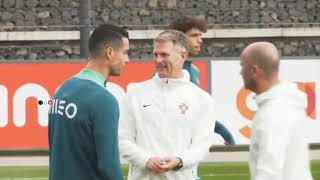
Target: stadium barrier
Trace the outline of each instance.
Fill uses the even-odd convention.
[[[49,153],[48,149],[0,149],[0,157],[3,156],[47,156],[50,154]],[[231,145],[227,146],[223,145],[212,145],[210,149],[209,150],[210,153],[219,152],[238,152],[249,151],[249,146],[247,145]],[[320,150],[320,143],[311,143],[309,148],[311,149],[309,150]]]

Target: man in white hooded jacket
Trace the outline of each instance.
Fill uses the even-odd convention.
[[[241,72],[244,82],[245,88],[251,90],[257,94],[255,100],[258,106],[258,110],[253,120],[251,142],[250,149],[249,164],[251,176],[251,180],[312,180],[310,169],[308,151],[308,145],[302,127],[303,121],[306,121],[305,109],[307,105],[306,95],[298,89],[296,85],[292,83],[280,82],[278,76],[280,58],[277,49],[273,44],[266,42],[257,42],[251,44],[245,48],[240,57],[242,69]]]
[[[214,105],[211,95],[190,82],[188,78],[183,74],[182,69],[184,61],[188,58],[188,41],[186,36],[181,32],[173,30],[161,32],[155,40],[154,49],[154,60],[156,68],[157,76],[144,82],[137,84],[128,90],[127,94],[123,97],[120,110],[119,139],[120,154],[130,162],[130,166],[128,176],[128,180],[196,180],[197,171],[197,166],[200,160],[208,153],[213,141],[212,131],[214,122],[212,121]]]

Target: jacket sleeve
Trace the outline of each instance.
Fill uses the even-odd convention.
[[[190,72],[190,81],[200,87],[200,77],[199,79],[200,75],[200,72],[196,65],[192,64],[191,63],[189,74]]]
[[[121,169],[119,154],[118,139],[118,135],[119,109],[118,104],[114,98],[110,97],[111,98],[106,98],[97,100],[96,104],[95,109],[92,110],[93,126],[94,140],[95,140],[97,155],[97,161],[98,171],[102,179],[107,180],[123,180]]]
[[[220,135],[224,140],[227,144],[228,145],[234,145],[235,143],[235,141],[231,133],[223,124],[218,121],[216,121],[215,125],[214,132]]]
[[[256,141],[258,149],[256,153],[256,157],[255,161],[256,161],[255,167],[251,167],[254,171],[252,179],[255,180],[283,180],[282,174],[284,166],[285,159],[286,157],[286,153],[289,141],[289,124],[285,123],[288,122],[285,118],[289,118],[288,117],[281,115],[286,112],[273,112],[271,113],[265,114],[261,117],[263,122],[259,128],[258,126],[256,137],[257,137]]]
[[[148,160],[151,156],[150,154],[137,145],[136,140],[137,133],[136,120],[134,116],[132,103],[130,98],[130,94],[127,93],[123,98],[120,104],[120,112],[119,133],[119,138],[120,154],[131,163],[138,167],[143,168],[145,168],[145,166]]]
[[[196,126],[193,130],[192,135],[192,142],[191,147],[187,150],[180,156],[183,161],[184,164],[182,169],[191,167],[199,163],[209,152],[209,150],[213,142],[213,135],[212,130],[214,129],[215,123],[214,102],[211,96],[210,96],[205,104],[202,103],[200,107],[201,107],[201,112],[198,114],[200,114],[199,119],[194,119]]]

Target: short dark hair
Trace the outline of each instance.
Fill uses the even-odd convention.
[[[205,19],[203,16],[182,16],[182,17],[175,19],[169,26],[170,29],[172,29],[176,30],[181,31],[184,33],[185,33],[193,28],[196,28],[203,32],[205,32],[207,31],[207,27]]]
[[[118,26],[117,26],[110,24],[103,24],[94,29],[89,39],[89,51],[92,57],[96,57],[100,55],[102,50],[107,46],[111,47],[116,49],[122,46],[123,41],[122,38],[129,38],[128,32],[124,29]]]

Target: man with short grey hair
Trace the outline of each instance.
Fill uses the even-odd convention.
[[[214,121],[212,121],[214,106],[213,98],[206,92],[195,85],[186,78],[182,70],[184,61],[188,58],[188,38],[181,31],[169,30],[159,34],[155,40],[153,53],[157,76],[151,79],[138,84],[131,88],[124,97],[122,103],[120,116],[119,135],[119,140],[120,154],[130,162],[130,167],[128,175],[128,180],[195,180],[197,173],[197,166],[200,160],[206,155],[213,141],[213,137],[212,132]]]

